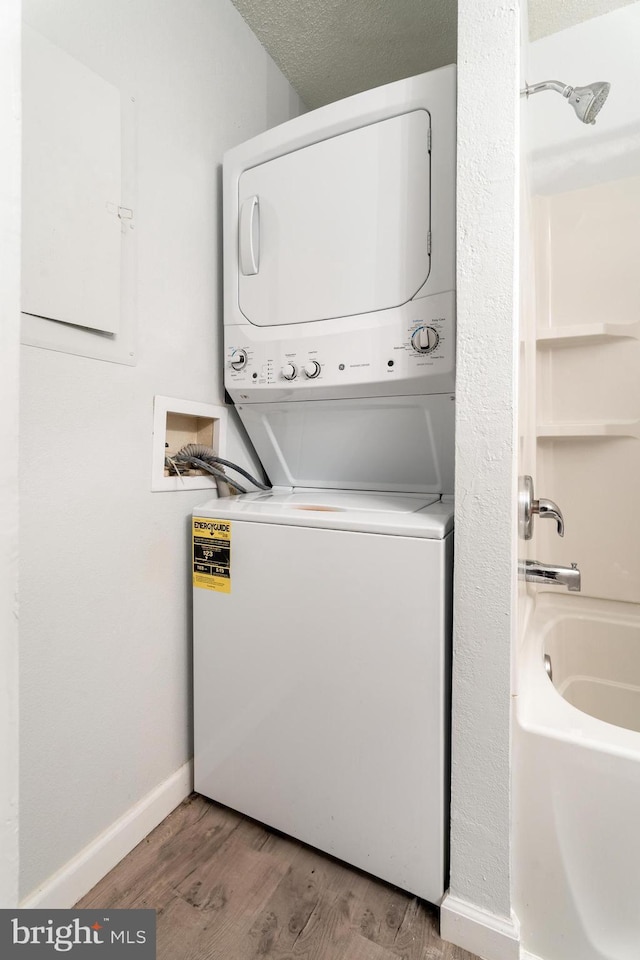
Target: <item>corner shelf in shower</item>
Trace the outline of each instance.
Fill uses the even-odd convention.
[[[623,323],[603,322],[585,324],[561,326],[539,330],[536,338],[539,346],[547,347],[585,343],[595,343],[623,338],[640,339],[640,322]]]
[[[617,421],[572,422],[542,423],[537,426],[537,436],[539,440],[550,439],[574,439],[631,437],[640,440],[640,420],[621,420]]]

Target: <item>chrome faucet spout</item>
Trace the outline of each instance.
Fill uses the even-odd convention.
[[[520,560],[518,574],[520,579],[530,582],[552,585],[562,585],[572,592],[579,592],[581,588],[581,574],[575,562],[568,567],[542,563],[535,560]]]

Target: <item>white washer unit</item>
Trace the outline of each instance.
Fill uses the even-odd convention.
[[[448,703],[453,509],[455,309],[454,303],[455,67],[447,67],[310,112],[228,152],[224,165],[225,323],[225,384],[275,489],[270,492],[212,501],[194,510],[195,787],[198,791],[438,904],[445,889],[448,813]]]

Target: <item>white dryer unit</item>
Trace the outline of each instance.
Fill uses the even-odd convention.
[[[193,512],[195,752],[196,790],[438,904],[446,882],[450,627],[453,507],[455,328],[455,67],[447,68],[367,92],[304,115],[228,152],[224,164],[225,385],[275,489],[270,492],[210,501]]]
[[[352,97],[294,119],[226,153],[224,164],[224,308],[225,384],[273,484],[439,493],[453,493],[455,326],[455,68],[451,66]]]

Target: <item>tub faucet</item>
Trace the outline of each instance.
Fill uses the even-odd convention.
[[[564,520],[561,510],[553,501],[543,498],[535,499],[533,481],[530,475],[519,477],[518,503],[519,515],[519,534],[522,539],[528,540],[532,538],[533,532],[533,519],[536,515],[542,518],[548,517],[556,521],[558,535],[564,537]]]
[[[531,582],[555,585],[564,585],[572,592],[579,592],[581,588],[581,574],[575,562],[569,567],[560,566],[542,563],[535,560],[520,560],[518,574],[520,579]]]

